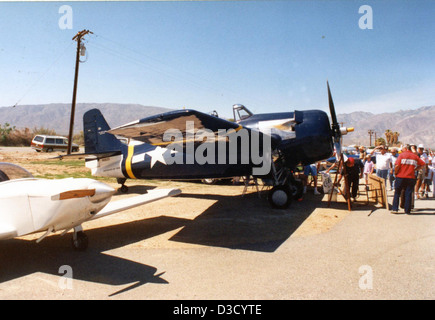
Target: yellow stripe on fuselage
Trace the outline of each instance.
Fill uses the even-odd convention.
[[[132,171],[132,158],[134,154],[134,145],[129,145],[128,148],[128,153],[125,164],[126,171],[128,176],[132,179],[136,179]]]

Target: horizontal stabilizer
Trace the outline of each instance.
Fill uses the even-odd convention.
[[[8,225],[0,225],[0,240],[9,239],[14,237],[17,236],[17,232],[16,228],[13,227]]]
[[[95,160],[114,156],[122,154],[122,152],[120,151],[106,151],[108,152],[92,153],[82,153],[66,155],[60,155],[56,157],[50,158],[51,159],[57,159],[61,160],[66,159],[79,159],[77,160],[84,159]]]
[[[128,198],[111,202],[107,205],[90,220],[92,220],[100,218],[109,215],[138,206],[172,196],[175,196],[181,193],[181,190],[177,189],[159,189],[147,191],[148,193],[141,195]]]

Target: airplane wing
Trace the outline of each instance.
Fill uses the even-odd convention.
[[[100,218],[125,210],[138,206],[162,199],[168,197],[177,195],[181,193],[181,190],[177,189],[157,189],[148,191],[148,193],[141,195],[128,198],[111,202],[107,205],[90,220],[94,220]]]
[[[164,134],[173,132],[172,130],[183,133],[182,139],[186,139],[187,133],[191,132],[187,124],[189,124],[195,130],[191,133],[195,134],[200,130],[206,129],[216,134],[222,129],[226,130],[231,129],[237,131],[242,128],[239,124],[232,122],[194,110],[178,110],[148,117],[112,129],[107,132],[120,136],[133,139],[154,145],[167,145],[174,141],[165,141]]]
[[[0,228],[0,240],[9,239],[14,237],[17,236],[17,232],[16,228],[12,227],[8,225],[1,225]]]

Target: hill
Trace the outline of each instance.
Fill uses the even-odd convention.
[[[370,141],[368,131],[372,130],[376,132],[378,137],[386,138],[384,134],[387,129],[400,133],[399,140],[404,143],[424,144],[429,147],[435,147],[435,125],[435,105],[411,110],[403,110],[396,112],[375,114],[367,112],[355,112],[337,115],[338,120],[345,126],[355,128],[354,132],[344,137],[344,145],[350,145],[355,144],[368,146]],[[18,128],[36,128],[43,127],[49,129],[53,129],[59,134],[67,135],[70,121],[70,104],[49,104],[45,105],[25,105],[14,107],[0,107],[0,124],[7,122]],[[93,103],[80,103],[76,105],[74,134],[83,130],[82,117],[85,112],[93,108],[97,108],[101,110],[110,126],[115,127],[141,118],[172,110],[167,108],[146,106],[135,104]],[[374,144],[374,135],[371,142]]]
[[[49,129],[54,129],[58,134],[67,135],[69,130],[70,117],[71,113],[71,104],[49,104],[45,105],[25,105],[14,107],[4,107],[0,108],[0,123],[3,124],[6,122],[19,129],[28,127],[30,129],[43,127]],[[135,104],[93,103],[78,103],[75,110],[74,133],[78,133],[83,130],[83,114],[87,111],[94,108],[100,109],[109,125],[112,127],[118,126],[132,121],[156,114],[170,111],[171,109],[159,107],[152,107]]]
[[[377,138],[381,137],[385,139],[385,131],[388,130],[400,132],[399,141],[403,143],[408,143],[423,144],[428,147],[435,147],[435,143],[434,139],[435,135],[435,106],[427,106],[412,110],[402,110],[391,113],[386,113],[374,114],[366,112],[355,112],[347,114],[341,114],[337,115],[338,121],[343,123],[347,127],[354,127],[355,131],[344,137],[344,144],[347,145],[355,144],[360,145],[369,145],[370,140],[368,131],[371,130],[377,133]],[[374,144],[374,136],[372,136],[372,144]]]

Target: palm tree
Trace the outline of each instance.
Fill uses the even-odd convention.
[[[400,133],[396,132],[394,132],[393,135],[393,142],[391,143],[395,144],[398,144],[399,140],[398,140]]]
[[[385,134],[387,142],[388,145],[392,144],[392,140],[393,136],[392,136],[393,134],[391,130],[389,129],[388,128],[385,132]]]

